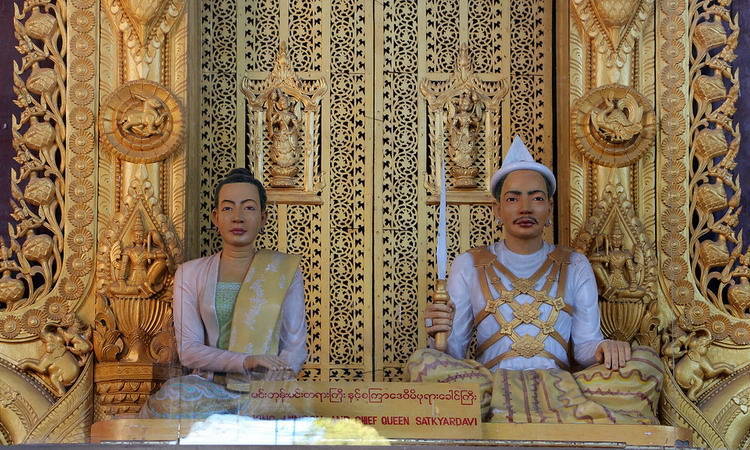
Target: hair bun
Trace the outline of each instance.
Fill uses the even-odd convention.
[[[254,177],[253,173],[248,169],[244,167],[239,167],[241,168],[235,168],[230,171],[226,176],[227,177],[234,175],[241,175],[245,176]]]

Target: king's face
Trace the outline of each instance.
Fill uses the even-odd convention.
[[[510,173],[505,178],[500,195],[493,209],[495,215],[501,220],[505,239],[526,241],[531,240],[541,240],[544,227],[552,213],[552,201],[549,196],[544,178],[540,173],[530,170],[519,170]]]

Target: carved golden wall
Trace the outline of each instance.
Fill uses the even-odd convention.
[[[568,21],[562,21],[568,48],[563,60],[569,69],[568,101],[559,100],[570,117],[570,129],[561,133],[562,148],[570,148],[565,158],[571,195],[562,202],[570,208],[570,240],[592,260],[600,287],[604,331],[621,335],[631,332],[642,342],[660,349],[667,370],[661,409],[662,422],[693,428],[693,444],[714,447],[746,447],[750,442],[748,341],[750,322],[745,313],[748,302],[747,278],[750,251],[742,241],[738,218],[741,189],[735,167],[740,138],[734,111],[739,92],[738,72],[733,66],[739,30],[736,16],[729,13],[732,1],[644,0],[576,0],[570,4]],[[617,285],[623,274],[637,280],[640,290],[626,284]],[[598,272],[604,262],[610,269]]]
[[[187,94],[187,24],[184,1],[76,0],[28,0],[18,3],[14,25],[19,56],[12,69],[20,116],[13,118],[13,143],[18,167],[12,169],[11,191],[15,223],[11,225],[9,243],[1,242],[0,331],[3,378],[0,384],[0,442],[85,442],[95,412],[100,415],[137,410],[139,402],[159,384],[174,357],[171,326],[171,275],[181,259],[185,228],[186,153],[183,147],[186,123],[183,105]]]
[[[604,332],[659,348],[668,369],[662,400],[662,421],[692,427],[697,445],[740,447],[750,445],[748,278],[750,255],[739,237],[737,218],[740,189],[734,167],[740,139],[733,108],[739,84],[732,62],[740,24],[726,10],[729,1],[683,0],[531,0],[507,2],[427,0],[343,1],[27,0],[17,14],[18,64],[13,68],[21,113],[13,123],[17,163],[11,187],[15,221],[0,256],[0,443],[83,441],[92,419],[132,413],[175,369],[171,324],[171,277],[178,262],[217,250],[218,241],[209,221],[213,183],[233,166],[249,166],[264,176],[272,203],[262,245],[303,255],[310,355],[303,371],[306,379],[401,380],[404,360],[425,341],[422,312],[436,281],[435,243],[440,162],[447,163],[449,257],[502,236],[490,215],[487,181],[515,133],[521,135],[537,158],[556,167],[560,183],[556,228],[558,239],[590,255],[601,284]]]
[[[187,156],[185,138],[189,124],[186,115],[188,25],[185,0],[155,0],[134,2],[130,0],[102,0],[100,4],[99,90],[101,102],[98,118],[101,148],[98,163],[98,211],[97,280],[94,303],[94,350],[97,361],[94,377],[96,393],[94,419],[99,420],[118,414],[135,414],[145,400],[165,379],[178,373],[172,366],[176,359],[172,326],[171,291],[172,276],[178,263],[182,262],[186,227],[186,190]]]

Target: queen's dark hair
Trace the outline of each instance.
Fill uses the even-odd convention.
[[[246,168],[234,168],[221,179],[217,183],[214,190],[214,208],[218,208],[219,196],[219,192],[224,185],[232,183],[249,183],[254,185],[257,187],[259,194],[261,210],[265,212],[267,201],[267,196],[266,191],[262,183]]]

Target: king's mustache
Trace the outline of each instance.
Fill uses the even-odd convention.
[[[533,217],[529,216],[525,216],[515,219],[513,223],[517,223],[521,221],[531,221],[535,224],[539,222]]]

